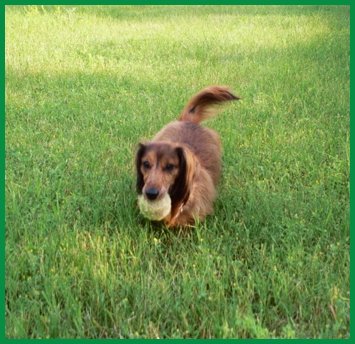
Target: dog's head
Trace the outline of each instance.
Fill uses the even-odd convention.
[[[195,162],[191,154],[187,148],[166,142],[151,142],[153,143],[140,144],[136,155],[137,189],[138,194],[142,195],[149,200],[161,199],[168,192],[172,202],[172,212],[188,199],[190,191],[191,182],[194,176],[195,167]]]

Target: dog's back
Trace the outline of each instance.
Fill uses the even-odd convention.
[[[165,127],[154,137],[153,141],[167,141],[186,145],[198,159],[201,166],[209,172],[213,181],[216,186],[220,175],[221,155],[221,146],[219,136],[214,130],[200,126],[200,122],[216,114],[216,106],[223,102],[240,99],[232,94],[227,87],[219,86],[210,86],[197,94],[190,100],[183,110],[178,121],[174,121]]]
[[[202,167],[206,169],[210,174],[215,186],[219,179],[220,174],[221,146],[219,137],[217,133],[211,129],[202,127],[198,124],[185,121],[174,121],[165,127],[154,137],[153,141],[166,141],[183,145],[189,149],[197,158]]]

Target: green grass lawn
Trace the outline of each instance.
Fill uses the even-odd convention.
[[[11,337],[178,338],[349,337],[349,7],[154,6],[150,7],[30,7],[6,7],[6,336]],[[218,117],[205,123],[220,133],[224,148],[223,173],[214,214],[191,230],[177,232],[153,226],[142,218],[136,207],[134,153],[138,142],[152,137],[163,125],[176,118],[190,96],[210,84],[229,85],[242,100],[229,105]]]

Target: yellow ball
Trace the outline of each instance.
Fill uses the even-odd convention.
[[[171,210],[171,199],[168,193],[166,193],[164,197],[158,200],[154,200],[152,201],[145,199],[143,195],[138,196],[138,204],[140,211],[144,217],[145,217],[151,220],[158,221],[162,220],[163,219],[167,216],[168,216]]]

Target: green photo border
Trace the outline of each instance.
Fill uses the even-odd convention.
[[[5,0],[0,4],[1,28],[1,46],[3,54],[1,56],[2,75],[1,82],[1,95],[0,146],[0,227],[1,243],[0,248],[1,252],[0,277],[1,291],[0,306],[2,310],[0,318],[0,343],[20,342],[22,343],[33,341],[33,339],[7,339],[5,336],[5,226],[5,82],[6,78],[5,61],[5,6],[10,5],[348,5],[350,8],[350,22],[352,25],[352,16],[351,0],[301,0],[297,1],[287,0],[243,0],[239,1],[233,0],[129,0],[103,0],[99,1],[71,0],[56,1],[50,0],[32,0],[27,1],[23,0]],[[350,341],[354,336],[354,330],[353,321],[350,319],[350,338],[346,339],[320,339],[321,342],[329,342],[334,343],[346,341]],[[227,342],[244,341],[249,343],[259,339],[210,339],[214,342],[222,341]],[[77,341],[77,339],[42,339],[41,341],[53,343],[62,343],[70,341]],[[172,340],[166,339],[157,340],[153,339],[129,339],[134,342],[153,341],[165,342]],[[105,341],[112,341],[116,339],[78,339],[82,342]],[[353,174],[352,168],[350,168],[350,204],[354,197],[351,185]],[[354,216],[350,206],[350,236],[353,231],[352,227]],[[350,318],[352,318],[354,301],[350,299]],[[350,273],[350,285],[354,285],[354,272]],[[354,125],[354,119],[350,118],[350,132],[352,132]],[[350,26],[350,45],[352,45],[352,31]],[[353,135],[350,135],[350,146],[353,146]],[[291,339],[298,343],[307,339]],[[350,162],[354,154],[352,149],[350,149]],[[184,341],[183,339],[173,339],[174,343]],[[190,341],[197,341],[201,339],[186,339]],[[274,341],[273,339],[262,340],[268,342]],[[354,253],[351,249],[351,260],[353,257]],[[352,99],[352,93],[350,88],[350,99]],[[350,69],[353,64],[350,58]],[[351,79],[355,78],[351,74]]]

